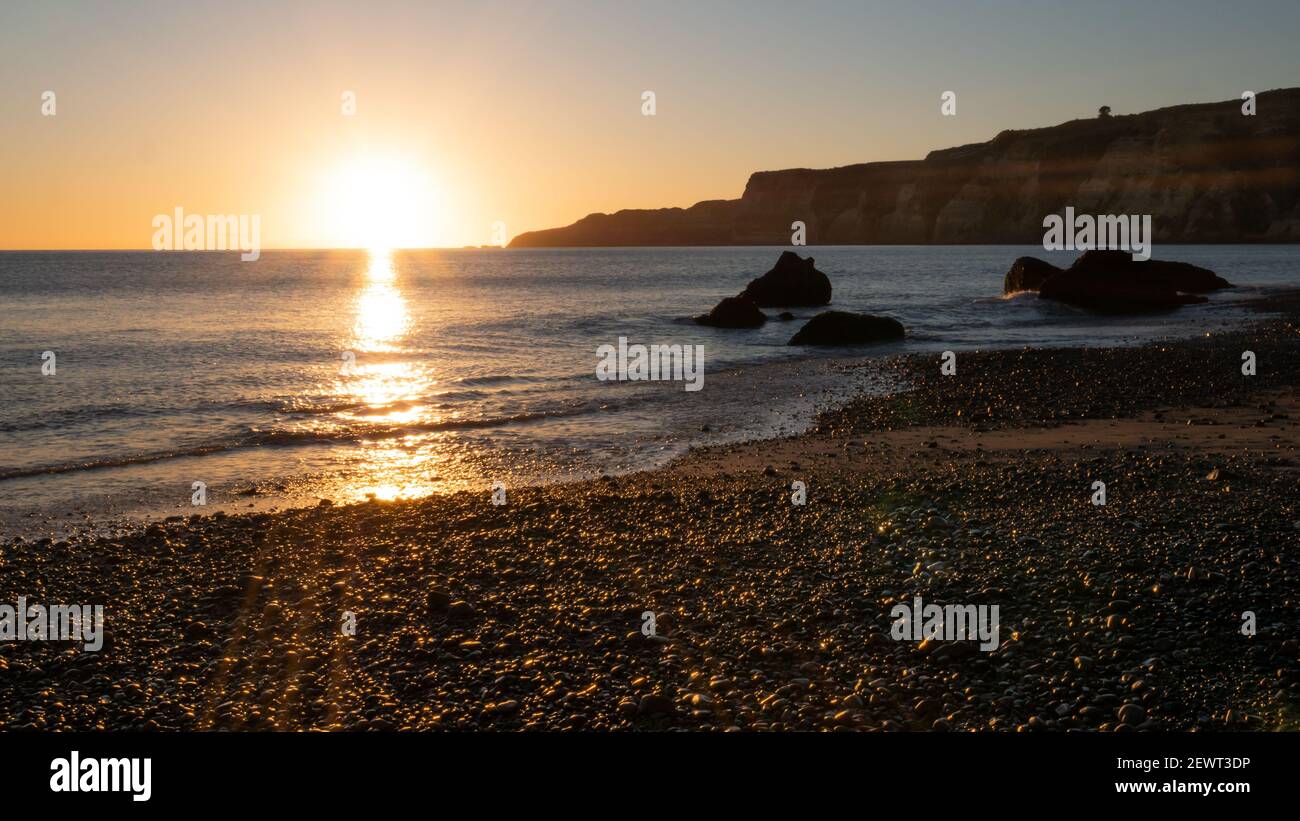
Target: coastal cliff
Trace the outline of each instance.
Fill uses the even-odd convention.
[[[808,244],[1039,243],[1043,217],[1072,205],[1079,214],[1152,214],[1156,242],[1300,242],[1300,87],[1258,93],[1256,115],[1243,115],[1241,100],[1170,107],[1137,114],[1077,120],[1046,128],[1004,131],[988,142],[935,151],[922,160],[867,163],[822,170],[796,169],[752,173],[740,199],[703,201],[689,208],[644,209],[592,214],[566,227],[522,233],[511,242],[511,247],[789,244],[793,220],[806,223]]]

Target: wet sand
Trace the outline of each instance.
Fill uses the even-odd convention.
[[[801,437],[698,450],[663,470],[597,481],[507,491],[507,505],[492,505],[489,490],[421,500],[191,519],[150,525],[122,537],[0,544],[0,602],[104,604],[107,623],[104,650],[91,654],[70,643],[0,642],[0,726],[9,729],[102,729],[1088,730],[1293,729],[1300,727],[1300,355],[1295,298],[1269,305],[1285,311],[1238,333],[1134,348],[959,353],[957,376],[941,376],[938,357],[905,357],[886,363],[914,388],[891,397],[863,398],[824,413],[816,430]],[[998,605],[1001,643],[990,653],[964,642],[899,642],[890,637],[891,607],[919,595],[928,603]],[[1243,350],[1257,353],[1257,375],[1241,375]],[[1106,505],[1092,504],[1094,481],[1106,482]],[[794,481],[806,483],[806,504],[791,501]],[[1255,613],[1255,635],[1241,632],[1246,610]],[[655,613],[655,636],[642,632],[646,611]]]

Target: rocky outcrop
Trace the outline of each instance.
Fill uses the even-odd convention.
[[[1155,243],[1206,242],[1300,241],[1300,88],[1258,93],[1256,116],[1243,116],[1240,100],[1172,107],[1136,114],[1077,120],[1046,128],[1003,132],[988,142],[931,152],[924,160],[869,163],[822,170],[798,169],[753,173],[740,199],[704,201],[692,207],[593,214],[567,227],[520,234],[512,247],[572,246],[789,244],[793,220],[805,222],[808,244],[967,243],[1041,243],[1044,217],[1072,205],[1079,214],[1152,214]]]
[[[1017,259],[1004,278],[1004,293],[1014,293],[1022,291],[1038,291],[1044,281],[1054,274],[1059,273],[1061,269],[1038,258],[1025,256]]]
[[[1172,310],[1184,305],[1206,302],[1206,297],[1195,295],[1233,286],[1207,269],[1185,263],[1153,260],[1135,261],[1128,252],[1111,250],[1095,250],[1084,253],[1070,267],[1047,278],[1038,290],[1040,298],[1059,301],[1097,313],[1112,314],[1130,314]]]
[[[766,322],[767,317],[753,300],[742,295],[724,298],[707,314],[696,317],[695,321],[699,324],[723,328],[758,328]]]
[[[841,311],[826,311],[815,316],[790,339],[789,345],[837,346],[856,345],[902,338],[906,334],[902,324],[891,318]]]
[[[1092,279],[1067,276],[1057,276],[1045,283],[1040,291],[1040,298],[1063,302],[1095,313],[1106,314],[1131,314],[1150,313],[1173,310],[1183,305],[1207,301],[1204,297],[1192,295],[1182,295],[1173,290],[1145,285],[1116,278]]]
[[[803,259],[793,252],[786,251],[782,253],[774,267],[765,274],[751,281],[741,293],[734,297],[723,298],[708,314],[695,317],[695,322],[715,327],[732,328],[756,328],[765,323],[768,317],[760,310],[760,306],[819,306],[829,303],[831,296],[831,286],[828,276],[816,269],[812,258]],[[782,312],[780,319],[793,319],[793,314]]]
[[[1141,283],[1191,294],[1208,294],[1221,288],[1231,288],[1232,284],[1207,268],[1185,262],[1177,262],[1162,260],[1135,261],[1128,253],[1121,251],[1088,251],[1070,266],[1081,274],[1095,274],[1105,275],[1116,273],[1127,275]]]
[[[831,303],[832,287],[827,275],[815,268],[813,258],[804,259],[792,252],[785,250],[771,270],[750,282],[740,295],[753,300],[760,307],[792,306],[819,306]]]

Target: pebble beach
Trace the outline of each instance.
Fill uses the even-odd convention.
[[[506,504],[494,506],[488,489],[408,501],[331,504],[273,513],[180,517],[116,535],[34,539],[10,536],[0,546],[0,599],[104,605],[104,647],[95,653],[69,642],[0,642],[0,727],[12,730],[1180,731],[1300,729],[1300,299],[1269,300],[1255,324],[1232,333],[1139,346],[958,352],[956,375],[941,375],[938,356],[918,354],[860,365],[890,370],[909,389],[824,409],[814,430],[802,436],[697,449],[663,469],[591,481],[507,490]],[[998,605],[1001,640],[990,653],[971,642],[899,641],[890,636],[890,608],[920,596],[927,602]],[[1242,353],[1256,355],[1257,373],[1242,375]],[[1096,481],[1106,483],[1106,504],[1092,503]],[[807,488],[803,505],[791,499],[795,481]]]

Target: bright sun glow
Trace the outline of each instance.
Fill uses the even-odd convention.
[[[432,177],[419,163],[397,156],[364,156],[344,163],[327,175],[319,203],[334,246],[377,249],[431,247],[440,245],[443,208],[438,189]]]

